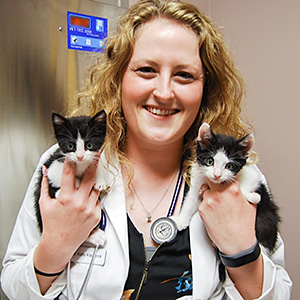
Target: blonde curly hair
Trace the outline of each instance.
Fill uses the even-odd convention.
[[[122,79],[133,52],[135,41],[135,32],[139,27],[155,18],[167,18],[178,22],[193,30],[199,38],[199,54],[203,64],[205,73],[205,82],[201,106],[197,117],[185,136],[182,155],[186,167],[190,165],[194,159],[195,140],[201,123],[206,122],[217,132],[240,137],[246,134],[251,126],[241,119],[241,104],[244,94],[244,84],[242,78],[234,65],[232,58],[221,33],[204,14],[193,5],[175,0],[141,0],[131,7],[120,20],[117,32],[107,39],[105,52],[90,72],[89,89],[78,97],[77,111],[88,108],[91,115],[104,108],[107,114],[107,134],[104,147],[106,155],[110,158],[117,155],[121,162],[126,162],[126,158],[122,150],[126,140],[126,121],[123,114],[121,102],[122,94]]]

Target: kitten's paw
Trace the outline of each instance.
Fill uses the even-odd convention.
[[[85,242],[88,243],[92,244],[96,246],[97,245],[101,247],[103,247],[104,246],[106,241],[105,232],[102,230],[98,228],[97,228],[92,231],[92,232]]]
[[[75,187],[78,188],[79,188],[81,181],[79,178],[75,178]]]
[[[60,191],[60,189],[56,191],[55,196],[56,200],[58,198]]]
[[[258,193],[254,192],[250,193],[247,193],[247,195],[245,195],[246,199],[250,202],[254,204],[258,204],[260,202],[261,198],[261,197]]]
[[[178,215],[179,216],[171,216],[170,218],[175,222],[177,226],[177,230],[180,231],[181,231],[187,228],[187,227],[189,223],[189,221],[185,220]]]
[[[101,192],[105,191],[109,189],[109,186],[105,184],[95,183],[93,187],[95,189],[100,191]]]

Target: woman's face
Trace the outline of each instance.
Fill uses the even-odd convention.
[[[199,53],[198,37],[192,30],[176,22],[163,18],[157,18],[140,27],[137,31],[133,54],[122,80],[122,106],[127,125],[127,142],[134,141],[150,147],[162,145],[178,145],[182,146],[183,138],[197,116],[201,102],[203,92],[204,78],[202,64]]]

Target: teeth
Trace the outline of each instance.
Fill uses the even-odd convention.
[[[147,107],[146,109],[150,112],[156,115],[163,116],[168,116],[175,113],[177,111],[175,110],[166,110],[154,108]]]

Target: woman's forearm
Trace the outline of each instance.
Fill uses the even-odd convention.
[[[260,297],[262,293],[264,272],[263,267],[263,259],[261,254],[256,261],[250,263],[240,267],[236,268],[232,268],[226,267],[228,274],[233,282],[236,288],[239,292],[243,298],[243,299],[248,300],[256,299]]]
[[[41,240],[35,251],[33,261],[35,268],[44,273],[49,274],[54,274],[59,273],[64,270],[69,260],[72,255],[65,253],[63,253],[53,245],[51,245]],[[40,288],[41,294],[45,294],[50,287],[52,283],[58,276],[44,276],[37,273],[36,274]]]

